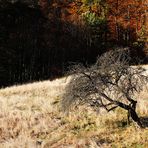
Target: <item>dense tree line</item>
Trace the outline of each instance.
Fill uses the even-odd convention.
[[[96,56],[102,52],[103,48],[99,51],[100,50],[93,50],[97,48],[99,49],[102,45],[100,44],[94,44],[90,46],[88,42],[86,45],[87,37],[91,30],[91,28],[82,28],[82,26],[78,26],[69,22],[62,21],[57,17],[50,19],[45,18],[39,9],[30,7],[24,3],[18,2],[12,4],[8,2],[7,4],[1,6],[1,12],[0,19],[1,21],[0,26],[1,36],[0,40],[1,44],[0,51],[0,86],[22,83],[29,81],[38,80],[42,80],[62,75],[65,68],[70,62],[92,62],[95,60],[94,55]],[[83,37],[86,33],[86,38]]]
[[[143,50],[144,44],[143,40],[137,43],[137,36],[132,33],[130,39],[126,36],[123,41],[123,36],[119,36],[124,32],[127,32],[127,29],[120,27],[118,36],[119,40],[114,39],[110,29],[107,14],[109,13],[107,4],[105,0],[98,1],[96,0],[74,0],[70,1],[66,0],[38,0],[25,1],[17,0],[0,0],[0,46],[0,86],[5,86],[13,84],[22,83],[30,81],[47,79],[62,75],[66,69],[67,66],[72,62],[82,62],[85,64],[90,64],[94,62],[97,56],[114,47],[115,46],[130,46],[132,53],[139,56],[143,59],[145,56]]]

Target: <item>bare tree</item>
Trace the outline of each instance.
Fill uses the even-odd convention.
[[[102,107],[109,112],[109,111],[113,110],[118,107],[119,107],[128,111],[128,121],[130,117],[134,121],[142,128],[142,124],[136,112],[136,105],[137,103],[136,98],[136,94],[140,92],[148,81],[148,77],[144,75],[145,69],[139,67],[135,67],[129,66],[129,61],[130,61],[128,49],[118,49],[120,50],[110,51],[98,58],[95,64],[89,67],[86,67],[80,64],[73,66],[70,71],[73,75],[69,84],[67,85],[66,90],[61,103],[63,110],[68,111],[72,108],[78,105],[83,104],[89,105],[95,109]]]

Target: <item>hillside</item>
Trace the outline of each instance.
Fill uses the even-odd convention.
[[[145,129],[140,129],[133,124],[129,126],[126,125],[126,113],[122,110],[118,109],[114,112],[107,113],[103,111],[100,112],[100,114],[94,112],[84,107],[79,108],[75,111],[70,113],[69,116],[65,115],[59,111],[59,102],[61,98],[63,92],[66,85],[69,81],[70,77],[66,78],[63,78],[52,81],[46,81],[33,83],[20,86],[15,86],[3,89],[0,90],[0,106],[1,104],[0,113],[0,148],[40,148],[93,148],[122,147],[133,147],[137,148],[139,147],[144,148],[148,147],[148,141],[147,137],[148,133],[148,88],[147,88],[137,96],[138,100],[138,113],[146,127]]]

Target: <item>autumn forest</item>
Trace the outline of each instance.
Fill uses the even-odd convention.
[[[98,56],[110,50],[115,50],[119,47],[130,48],[131,62],[132,65],[136,64],[140,62],[143,64],[148,62],[148,0],[0,0],[0,87],[21,83],[30,82],[38,80],[54,79],[54,78],[62,76],[68,69],[67,67],[72,64],[81,62],[86,65],[93,64]]]

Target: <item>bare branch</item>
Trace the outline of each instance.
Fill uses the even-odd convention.
[[[76,65],[71,68],[71,72],[74,74],[69,84],[66,88],[65,93],[63,97],[62,103],[62,107],[66,110],[68,110],[76,105],[81,104],[87,104],[92,107],[94,108],[98,108],[102,107],[108,112],[118,107],[120,107],[126,110],[133,110],[130,112],[136,115],[136,113],[134,113],[135,109],[133,106],[135,104],[136,100],[135,95],[141,91],[147,83],[148,81],[148,77],[143,74],[144,70],[144,69],[139,67],[139,68],[129,66],[129,64],[130,58],[128,57],[129,51],[126,49],[121,49],[119,50],[111,51],[106,53],[97,59],[97,62],[93,65],[89,67],[86,67],[81,64]],[[135,121],[139,121],[138,119]]]

